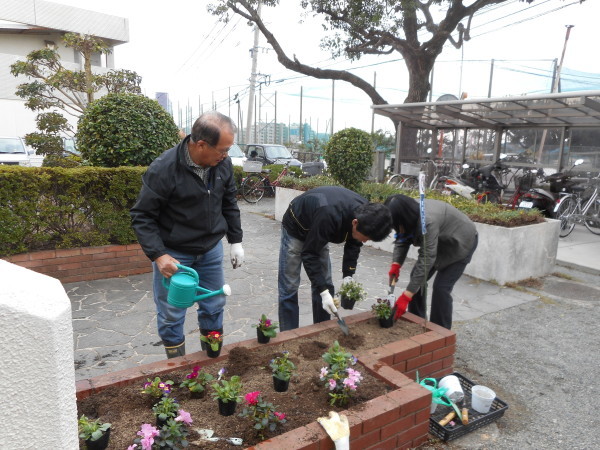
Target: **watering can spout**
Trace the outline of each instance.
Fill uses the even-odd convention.
[[[193,269],[189,267],[177,264],[180,271],[173,275],[169,280],[163,279],[163,284],[168,291],[167,302],[172,305],[181,308],[187,308],[193,305],[194,303],[216,295],[231,295],[231,289],[229,285],[225,285],[218,290],[212,291],[199,286],[199,277],[197,272]]]

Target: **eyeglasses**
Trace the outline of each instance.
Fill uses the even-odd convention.
[[[226,156],[229,151],[231,147],[229,147],[226,149],[222,151],[217,149],[217,147],[213,145],[212,145],[206,141],[202,140],[204,142],[210,147],[216,150],[221,156]]]

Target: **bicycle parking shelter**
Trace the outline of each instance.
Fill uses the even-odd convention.
[[[414,160],[414,156],[404,158],[400,146],[402,132],[407,128],[417,128],[433,146],[433,156],[457,163],[479,164],[497,160],[500,154],[524,155],[528,160],[522,163],[516,162],[514,166],[542,167],[559,171],[569,167],[577,159],[584,159],[584,164],[578,167],[579,171],[596,172],[600,170],[600,91],[573,92],[507,97],[380,105],[371,105],[374,113],[391,118],[399,123],[397,130],[395,160],[401,162]],[[417,145],[419,157],[424,158],[428,156],[423,145]]]

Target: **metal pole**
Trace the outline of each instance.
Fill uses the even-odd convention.
[[[300,114],[299,127],[299,131],[298,136],[299,134],[299,142],[301,145],[302,141],[302,136],[303,132],[302,127],[302,117],[303,97],[303,88],[301,85],[300,94]]]
[[[246,143],[250,143],[250,136],[254,111],[255,89],[257,70],[257,65],[258,45],[260,32],[257,25],[255,25],[254,36],[254,42],[252,50],[251,48],[252,56],[252,65],[249,92],[248,112],[246,134]],[[261,1],[258,1],[257,12],[260,17],[261,5]]]
[[[555,93],[560,83],[560,77],[565,54],[570,33],[571,29],[575,25],[566,25],[567,30],[566,31],[565,39],[559,65],[557,69],[556,74],[552,88],[551,93]],[[540,146],[536,156],[536,162],[540,163],[547,134],[547,128],[544,128],[542,134]],[[559,160],[559,168],[561,163]]]
[[[374,132],[374,121],[375,113],[373,108],[372,113],[371,130],[371,134],[375,133]],[[376,72],[374,72],[374,77],[373,88],[376,89]]]
[[[493,77],[494,67],[494,59],[491,60],[490,74],[489,81],[488,94],[488,98],[491,98],[492,86]]]
[[[331,123],[331,135],[333,135],[334,125],[334,108],[335,102],[334,104],[335,92],[335,80],[332,80],[332,104]]]

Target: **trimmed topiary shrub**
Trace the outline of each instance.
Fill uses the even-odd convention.
[[[349,189],[355,190],[366,177],[372,165],[372,159],[373,143],[370,134],[364,131],[354,128],[348,128],[335,133],[330,139],[326,146],[325,153],[325,157],[328,166],[328,170],[336,181]]]
[[[161,153],[179,142],[178,129],[171,116],[155,101],[141,95],[122,93],[111,93],[91,103],[79,120],[77,134],[78,147],[84,159],[94,166],[112,167],[127,166],[147,166]]]

